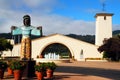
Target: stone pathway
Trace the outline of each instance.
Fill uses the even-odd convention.
[[[51,80],[120,80],[120,63],[112,62],[73,62],[69,63],[61,63],[57,64],[58,66],[54,73],[54,78]],[[5,73],[5,78],[2,80],[14,80],[13,76],[7,76],[7,73]],[[36,76],[35,78],[31,78],[28,80],[37,80]]]

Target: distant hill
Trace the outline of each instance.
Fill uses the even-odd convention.
[[[69,35],[65,35],[79,40],[80,40],[94,44],[95,44],[95,35],[81,35],[71,34],[67,34]],[[116,36],[120,34],[120,30],[117,30],[113,31],[113,36]]]
[[[93,35],[81,35],[71,34],[67,34],[69,35],[65,35],[79,40],[80,40],[88,42],[94,44],[95,40],[95,36]],[[12,39],[13,37],[15,41],[15,43],[20,43],[21,41],[21,35],[12,36],[11,33],[2,33],[0,34],[0,38]],[[32,39],[39,38],[41,37],[37,36],[39,37],[34,36],[32,36]]]
[[[120,36],[120,30],[115,30],[114,32],[113,30],[113,35],[118,35],[119,34]]]
[[[95,42],[95,35],[81,35],[71,34],[67,34],[69,35],[65,35],[79,40],[80,40],[94,44]]]
[[[0,38],[11,39],[12,37],[11,33],[0,33]]]
[[[16,44],[21,42],[22,35],[18,35],[12,36],[12,34],[10,33],[0,33],[0,38],[10,39],[14,39],[14,43]],[[32,34],[31,39],[40,38],[40,36],[33,36]]]
[[[94,44],[95,42],[95,35],[82,35],[70,34],[65,35],[79,40],[80,40]],[[12,37],[11,33],[0,33],[0,38],[12,39]],[[21,40],[21,35],[17,36],[14,36],[15,42],[16,43],[20,42]],[[115,36],[119,34],[120,34],[120,30],[116,30],[114,31],[113,32],[113,36]],[[32,36],[32,39],[39,38],[41,37],[38,36],[37,38],[36,36]],[[20,38],[20,40],[17,39]]]

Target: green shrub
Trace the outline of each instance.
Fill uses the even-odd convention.
[[[36,71],[41,72],[46,70],[46,63],[38,63],[38,64],[34,66],[35,70]]]
[[[21,70],[25,68],[26,67],[26,63],[24,62],[16,61],[12,61],[14,62],[11,62],[10,68],[13,70]]]
[[[54,62],[49,62],[47,63],[46,64],[46,68],[48,69],[55,70],[57,66]]]

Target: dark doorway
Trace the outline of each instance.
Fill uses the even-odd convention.
[[[48,45],[43,51],[42,53],[43,57],[45,54],[52,53],[59,54],[60,56],[60,58],[71,58],[71,54],[69,49],[64,45],[57,43],[52,44]]]

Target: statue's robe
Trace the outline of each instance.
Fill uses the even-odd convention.
[[[30,60],[31,58],[31,42],[30,35],[34,35],[38,36],[42,35],[40,34],[41,32],[39,31],[42,31],[32,26],[27,26],[29,27],[23,26],[19,27],[18,27],[13,30],[12,31],[12,35],[18,35],[22,34],[21,46],[20,57],[22,59]]]

